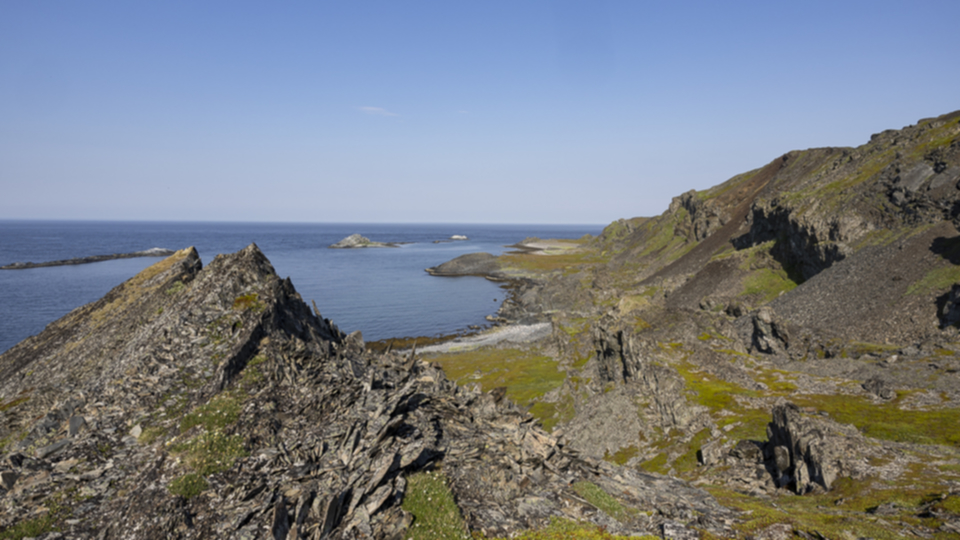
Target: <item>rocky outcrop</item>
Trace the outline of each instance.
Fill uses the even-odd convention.
[[[786,323],[777,316],[775,311],[770,306],[763,306],[755,312],[738,321],[740,327],[746,329],[745,335],[749,337],[745,340],[749,345],[749,350],[765,354],[780,355],[785,354],[790,345],[790,334]]]
[[[161,248],[150,248],[152,249],[128,253],[92,256],[36,263],[32,262],[17,262],[0,266],[0,270],[6,270],[27,269],[43,267],[61,266],[87,264],[92,263],[120,259],[146,257],[164,257],[174,254],[173,250]]]
[[[720,466],[718,479],[740,491],[763,497],[775,495],[780,490],[788,490],[800,495],[821,494],[832,490],[841,477],[858,482],[868,478],[896,478],[909,469],[916,458],[909,450],[895,443],[867,439],[852,426],[838,423],[824,416],[782,400],[771,409],[771,421],[767,427],[767,441],[739,440],[720,455],[714,454],[711,464]]]
[[[397,247],[401,244],[395,243],[388,243],[372,241],[370,239],[359,234],[353,234],[343,239],[336,243],[329,246],[329,248],[338,249],[367,248],[376,248]]]
[[[804,279],[808,279],[842,259],[852,252],[851,244],[873,229],[854,214],[823,218],[799,215],[790,208],[766,201],[752,206],[749,218],[750,232],[735,239],[733,244],[741,249],[771,241],[777,241],[772,251],[773,255],[785,265],[797,269]]]
[[[655,356],[648,351],[649,345],[639,339],[628,329],[599,325],[592,332],[595,354],[581,374],[597,382],[587,388],[593,394],[577,403],[577,416],[566,426],[564,433],[571,446],[583,454],[599,459],[632,447],[637,451],[648,446],[647,441],[653,440],[655,432],[697,432],[710,421],[698,413],[703,412],[686,399],[683,380],[674,369],[654,360]]]
[[[540,428],[528,414],[500,396],[454,385],[438,368],[409,355],[368,353],[358,332],[345,337],[331,322],[311,313],[287,280],[281,280],[256,245],[235,254],[218,257],[204,269],[194,249],[180,251],[110,292],[104,299],[73,312],[0,357],[0,437],[6,450],[0,468],[0,527],[54,524],[67,536],[81,538],[401,538],[414,520],[401,506],[413,473],[442,469],[469,528],[496,537],[543,526],[554,516],[585,520],[619,534],[639,532],[690,534],[694,528],[727,537],[735,516],[706,493],[675,479],[617,468],[579,455]],[[586,481],[646,512],[612,517],[579,496],[573,487]]]
[[[435,276],[482,276],[494,278],[500,276],[501,265],[497,257],[488,253],[482,252],[462,255],[436,266],[425,269],[426,272]]]
[[[687,212],[688,216],[689,237],[693,240],[699,242],[709,237],[729,221],[731,215],[714,199],[703,199],[698,196],[696,190],[692,190],[673,198],[668,208],[669,213],[675,214],[682,208]]]
[[[960,327],[960,284],[953,284],[949,292],[945,294],[938,314],[940,322],[941,328],[954,327]]]
[[[628,330],[598,326],[594,333],[598,377],[601,383],[630,383],[641,386],[643,395],[651,402],[651,411],[655,411],[654,422],[664,429],[685,428],[693,421],[696,411],[686,399],[683,394],[684,383],[675,370],[651,360],[653,356],[646,353],[646,347]]]
[[[774,407],[767,431],[769,441],[766,446],[766,455],[772,462],[771,470],[778,486],[787,486],[799,494],[829,490],[840,476],[861,478],[867,465],[863,463],[865,454],[882,452],[878,449],[871,449],[851,428],[841,429],[837,424],[802,413],[798,406],[789,403],[783,403]]]

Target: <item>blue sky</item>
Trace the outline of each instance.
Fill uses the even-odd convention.
[[[862,145],[874,133],[960,109],[960,61],[956,60],[960,1],[850,2],[679,2],[399,1],[376,2],[1,2],[0,18],[0,218],[354,222],[607,223],[619,218],[662,213],[672,197],[690,189],[704,189],[798,148]]]

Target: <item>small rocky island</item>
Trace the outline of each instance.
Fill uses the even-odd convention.
[[[359,234],[353,234],[343,239],[336,243],[329,246],[329,248],[336,249],[369,248],[378,248],[399,247],[400,243],[384,242],[378,242],[370,240],[370,239]]]
[[[457,234],[450,236],[448,239],[434,240],[433,243],[436,244],[454,242],[460,241],[464,241],[468,240],[468,237],[464,235],[458,235]]]
[[[44,262],[37,263],[31,262],[16,262],[6,265],[0,266],[0,270],[10,270],[27,269],[43,267],[63,266],[85,264],[119,259],[145,257],[166,257],[176,252],[172,250],[157,247],[137,252],[92,256]]]

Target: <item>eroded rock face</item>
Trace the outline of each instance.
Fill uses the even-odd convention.
[[[783,403],[773,407],[772,420],[767,429],[769,441],[766,446],[766,450],[773,463],[772,471],[777,485],[791,487],[799,494],[829,490],[839,476],[862,476],[862,466],[856,462],[861,461],[864,453],[870,452],[866,443],[848,426],[841,430],[837,424],[802,413],[798,407],[790,403]]]
[[[695,190],[691,190],[673,199],[669,207],[668,212],[675,213],[681,208],[687,211],[690,230],[690,237],[699,242],[705,239],[718,230],[730,220],[727,210],[718,205],[716,200],[703,200],[698,197]]]
[[[768,306],[764,306],[749,316],[751,330],[749,342],[751,350],[767,354],[783,354],[790,346],[790,335],[786,324],[778,318],[774,310]]]
[[[368,353],[358,332],[347,337],[330,322],[312,314],[287,280],[280,280],[256,245],[217,259],[203,270],[195,250],[185,250],[138,275],[94,304],[82,307],[0,357],[2,370],[0,434],[6,453],[0,465],[0,528],[36,518],[48,508],[66,535],[82,538],[401,538],[414,519],[401,508],[411,474],[438,468],[443,470],[470,529],[504,537],[559,517],[587,520],[617,533],[705,530],[727,537],[734,516],[706,493],[677,480],[614,467],[571,451],[506,399],[455,385],[436,367],[409,356]],[[616,521],[580,498],[571,486],[586,480],[649,512]],[[56,509],[53,501],[69,500],[70,514]]]
[[[954,284],[949,292],[945,296],[942,307],[939,314],[940,323],[943,328],[953,326],[955,327],[960,326],[960,284]]]

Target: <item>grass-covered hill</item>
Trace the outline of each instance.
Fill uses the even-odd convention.
[[[487,388],[501,386],[579,452],[633,469],[667,474],[699,484],[748,518],[736,527],[741,534],[775,537],[776,532],[886,538],[914,535],[955,537],[960,503],[960,368],[957,300],[960,294],[960,111],[874,135],[862,147],[796,150],[705,191],[682,193],[661,216],[617,220],[594,239],[581,239],[552,250],[506,254],[497,260],[495,275],[520,280],[501,313],[507,320],[548,320],[553,326],[551,337],[537,342],[438,355],[432,358],[460,383],[479,382]],[[796,405],[799,416],[785,415],[796,425],[785,439],[769,429],[774,406]]]

